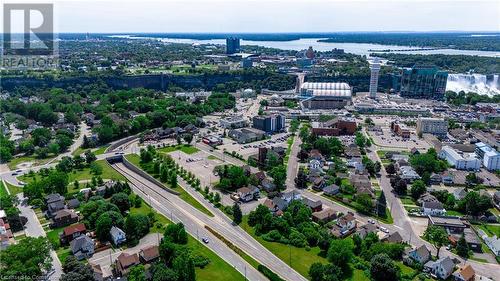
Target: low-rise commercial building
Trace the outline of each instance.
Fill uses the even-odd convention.
[[[261,130],[253,128],[243,128],[241,129],[237,129],[231,130],[228,132],[228,136],[235,140],[239,143],[247,143],[263,139],[265,135],[265,132]]]
[[[220,120],[220,126],[227,129],[235,129],[245,127],[248,125],[246,120],[242,117],[244,116],[229,116],[231,117],[227,117]]]
[[[477,159],[475,154],[460,153],[456,150],[449,146],[443,146],[439,154],[440,158],[445,160],[452,166],[459,170],[472,170],[476,171],[480,169],[480,163],[479,159]]]
[[[325,122],[312,122],[312,133],[316,135],[323,136],[331,136],[350,135],[354,135],[357,129],[357,125],[354,118],[335,118]]]
[[[417,124],[416,131],[418,135],[421,135],[425,133],[431,134],[435,135],[439,137],[445,137],[447,136],[448,128],[448,122],[445,120],[441,118],[420,118],[417,120]]]

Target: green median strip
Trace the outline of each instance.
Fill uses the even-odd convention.
[[[215,216],[197,200],[193,197],[183,188],[178,184],[177,187],[171,189],[180,193],[179,197],[186,202],[191,205],[198,210],[207,215],[211,217]],[[142,164],[138,155],[134,154],[130,154],[125,156],[128,161],[146,172],[157,179],[160,180],[158,175],[151,173],[151,169],[150,165],[146,165]]]

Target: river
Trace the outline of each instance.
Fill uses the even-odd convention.
[[[287,41],[256,41],[240,40],[241,45],[256,45],[264,47],[274,48],[286,50],[304,50],[311,46],[318,51],[329,51],[335,48],[342,49],[346,52],[358,55],[364,55],[368,56],[371,53],[376,53],[372,50],[395,50],[390,53],[417,54],[424,54],[465,55],[491,57],[500,57],[500,52],[490,51],[461,50],[457,49],[436,49],[422,48],[407,46],[388,45],[365,43],[341,43],[317,42],[322,38],[303,38],[303,39]],[[159,38],[151,37],[138,37],[127,35],[112,35],[111,37],[117,38],[140,39],[155,39],[163,42],[193,44],[212,44],[225,45],[225,39],[219,39],[206,40],[186,39]]]

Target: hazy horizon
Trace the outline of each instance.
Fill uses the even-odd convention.
[[[142,1],[117,0],[91,1],[55,0],[55,33],[228,33],[326,33],[349,32],[500,32],[500,1],[488,0],[474,1],[470,0],[440,1],[421,0],[377,1],[359,0],[355,1],[325,0],[186,0],[163,1],[153,0]],[[22,22],[17,26],[22,27]]]

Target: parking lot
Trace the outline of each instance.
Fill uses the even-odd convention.
[[[224,144],[217,147],[220,150],[225,150],[229,152],[235,151],[239,154],[243,156],[244,159],[248,159],[249,156],[258,153],[258,147],[265,147],[278,146],[287,147],[287,140],[289,136],[289,133],[281,133],[272,135],[270,139],[248,143],[249,144],[240,144],[230,139],[224,138]]]

